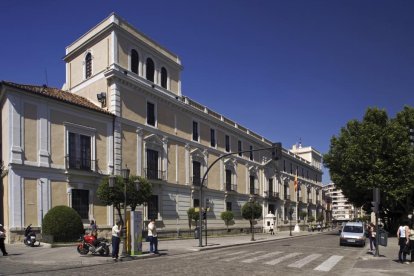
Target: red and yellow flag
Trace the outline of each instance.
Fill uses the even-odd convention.
[[[294,183],[294,189],[296,193],[298,189],[298,182],[297,173],[295,174]]]

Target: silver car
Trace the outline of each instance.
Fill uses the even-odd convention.
[[[354,245],[365,246],[366,235],[365,230],[364,224],[361,222],[349,222],[344,225],[340,234],[340,246],[345,245]]]

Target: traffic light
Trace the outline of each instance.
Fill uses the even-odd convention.
[[[272,144],[273,149],[272,150],[272,158],[274,161],[281,160],[282,158],[282,144],[279,142],[275,143]]]
[[[371,203],[372,207],[371,208],[372,212],[377,213],[378,213],[379,209],[379,202],[375,201],[372,201]]]

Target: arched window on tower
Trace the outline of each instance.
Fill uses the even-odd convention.
[[[138,52],[136,50],[132,49],[131,52],[131,71],[136,74],[138,74],[138,69],[139,59]]]
[[[167,89],[167,82],[168,74],[166,68],[162,67],[161,70],[161,86],[166,89]]]
[[[153,60],[151,58],[147,58],[146,65],[146,79],[152,82],[154,82],[154,77],[155,69]]]
[[[88,53],[85,58],[85,77],[86,79],[90,77],[91,77],[92,73],[92,57],[91,53]]]

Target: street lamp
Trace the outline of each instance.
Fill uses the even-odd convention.
[[[289,229],[290,231],[289,236],[292,236],[292,227],[291,223],[292,217],[294,211],[292,207],[290,207],[289,212]]]
[[[251,211],[251,223],[250,221],[251,225],[251,241],[255,241],[254,236],[253,220],[254,218],[254,204],[255,200],[253,197],[249,199],[249,203]]]

